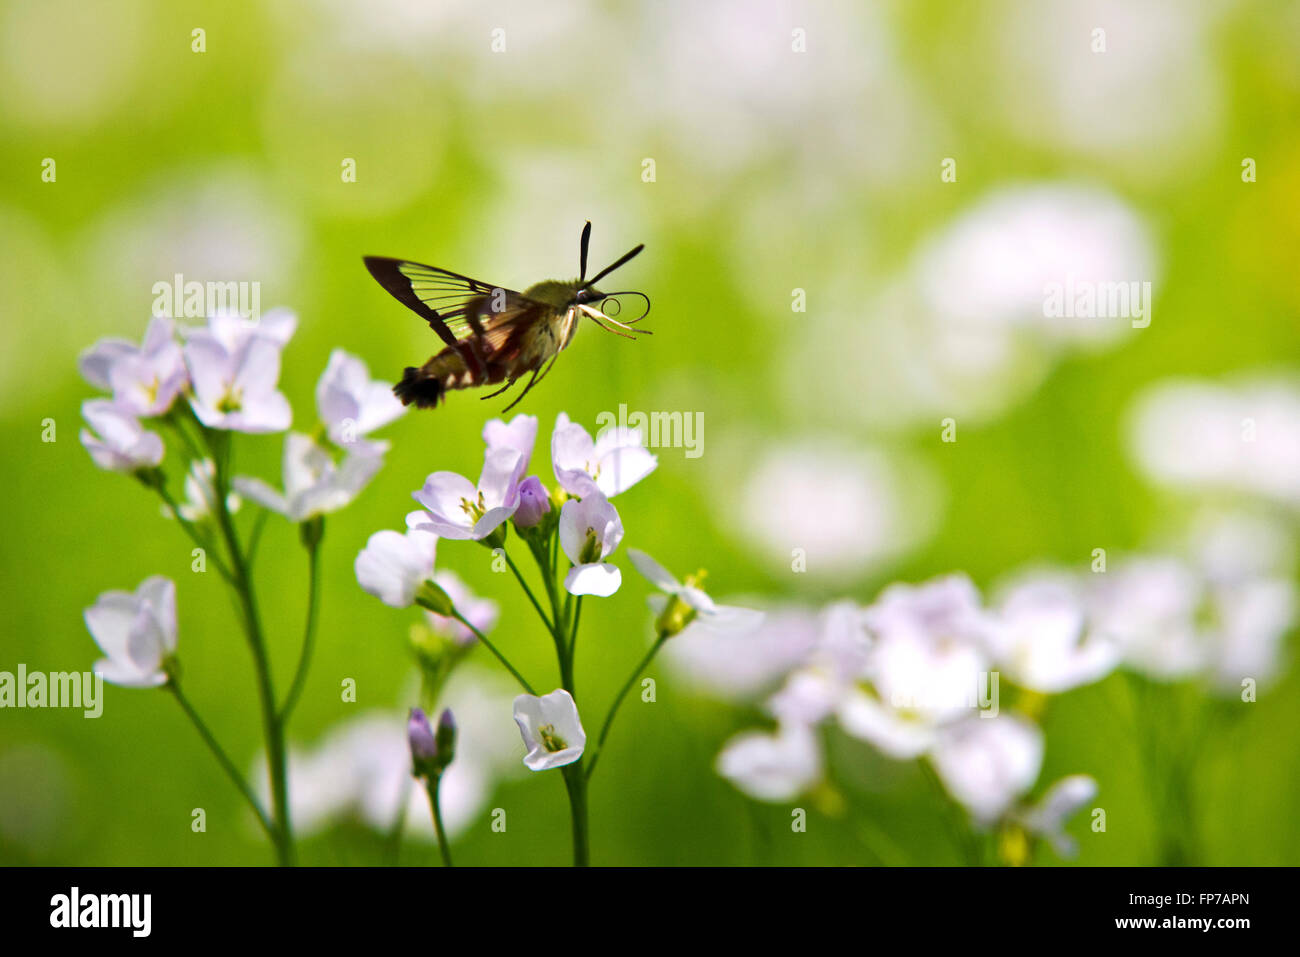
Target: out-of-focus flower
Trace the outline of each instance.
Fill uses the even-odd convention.
[[[677,634],[695,624],[704,629],[743,632],[751,632],[762,625],[763,612],[739,607],[718,604],[698,586],[702,573],[688,578],[685,584],[681,583],[661,565],[645,552],[630,548],[627,555],[639,572],[664,595],[680,601],[682,608],[680,615],[673,616],[674,603],[669,600],[659,612],[669,612],[668,618],[673,618],[671,634]]]
[[[967,809],[977,823],[985,825],[997,820],[1018,798],[1032,787],[1040,771],[1044,747],[1042,731],[1035,725],[1015,715],[1004,713],[993,718],[973,717],[948,725],[943,729],[930,753],[937,774],[951,796]]]
[[[114,339],[102,340],[80,357],[79,365],[84,377],[93,384],[112,391],[114,404],[136,416],[149,417],[161,415],[169,410],[176,397],[189,381],[180,345],[176,342],[173,321],[167,318],[154,318],[149,323],[141,346],[137,347],[126,341]]]
[[[1042,573],[1020,578],[1007,589],[998,607],[998,622],[992,651],[994,659],[1012,681],[1025,688],[1045,694],[1060,693],[1101,679],[1111,672],[1120,661],[1120,648],[1103,633],[1089,630],[1086,604],[1078,585],[1066,575]]]
[[[110,399],[87,400],[82,406],[82,414],[91,428],[80,430],[80,440],[98,466],[106,470],[128,473],[158,466],[163,457],[164,447],[161,438],[155,433],[145,431],[135,416],[117,407]]]
[[[1054,783],[1036,804],[1016,813],[1015,817],[1031,834],[1047,840],[1061,857],[1073,857],[1077,852],[1077,844],[1064,830],[1065,823],[1078,811],[1094,799],[1098,792],[1097,782],[1091,776],[1079,774],[1067,776]]]
[[[193,523],[201,522],[211,515],[211,504],[215,499],[215,466],[211,459],[193,460],[184,480],[185,501],[178,503],[177,510],[180,518]],[[242,504],[242,500],[238,494],[232,491],[227,496],[227,510],[232,514],[238,511]],[[171,509],[164,505],[162,511],[165,517],[173,517]]]
[[[428,841],[434,837],[427,796],[411,780],[412,760],[403,714],[370,712],[335,726],[311,750],[293,750],[289,764],[291,810],[296,832],[309,835],[352,812],[379,834],[389,834],[397,820],[404,818],[404,834]],[[453,762],[442,772],[439,793],[440,805],[448,834],[454,838],[476,818],[490,798],[495,780],[517,767],[518,734],[508,714],[512,694],[497,677],[467,665],[450,678],[439,704],[455,713],[458,739]],[[252,773],[265,797],[265,757],[261,757]]]
[[[540,480],[535,476],[529,476],[519,486],[519,505],[514,515],[514,522],[518,528],[531,528],[539,524],[551,510],[550,498]]]
[[[236,477],[233,484],[238,491],[247,498],[296,522],[302,522],[312,517],[339,510],[350,504],[382,466],[382,457],[346,453],[341,464],[336,464],[330,454],[311,437],[298,433],[289,433],[286,438],[283,461],[284,492],[280,493],[258,478]]]
[[[440,776],[445,768],[454,761],[457,727],[451,709],[447,708],[441,712],[436,733],[430,725],[427,717],[421,708],[412,708],[406,726],[414,773],[416,777]]]
[[[503,419],[492,419],[485,424],[482,435],[489,452],[502,448],[514,450],[522,456],[520,468],[521,473],[527,470],[535,443],[538,426],[537,416],[519,414],[507,424]]]
[[[481,540],[489,535],[514,514],[520,504],[519,488],[523,470],[523,456],[516,449],[500,448],[487,452],[477,488],[458,473],[443,471],[430,474],[422,488],[413,493],[413,498],[426,509],[421,526],[444,538]]]
[[[1224,490],[1257,495],[1293,506],[1300,506],[1300,388],[1293,379],[1260,379],[1229,386],[1194,380],[1175,380],[1157,383],[1137,399],[1129,431],[1131,455],[1146,474],[1155,482],[1192,491]]]
[[[581,425],[571,422],[566,413],[559,413],[552,437],[552,463],[557,482],[571,495],[584,497],[598,492],[608,499],[625,491],[653,471],[657,464],[657,458],[645,448],[640,434],[635,430],[618,427],[605,430],[595,442]]]
[[[811,611],[801,608],[779,608],[769,610],[755,631],[688,628],[679,639],[666,644],[664,653],[673,669],[691,683],[728,700],[744,701],[767,691],[784,676],[807,659],[817,642],[820,629],[819,617]]]
[[[126,687],[158,687],[168,682],[167,665],[177,646],[176,596],[174,582],[162,576],[153,576],[143,581],[134,594],[117,590],[102,593],[94,605],[84,611],[86,625],[105,656],[94,664],[94,670],[107,681]]]
[[[496,602],[476,596],[455,573],[446,570],[435,573],[433,580],[451,600],[456,610],[480,632],[485,633],[490,632],[498,620],[499,612]],[[474,632],[455,618],[443,616],[426,609],[426,617],[435,632],[448,636],[462,646],[472,644],[476,639]]]
[[[864,677],[870,653],[871,640],[866,629],[864,611],[852,601],[840,601],[826,608],[820,616],[816,642],[802,666],[790,675],[782,689],[767,702],[767,709],[783,723],[816,724],[831,715]]]
[[[928,537],[941,507],[941,491],[923,466],[904,472],[884,453],[848,447],[837,440],[804,440],[762,448],[751,462],[736,466],[745,470],[739,484],[733,475],[718,483],[728,497],[719,504],[730,515],[736,528],[775,563],[789,570],[796,548],[803,557],[808,571],[832,577],[855,578],[898,557]]]
[[[745,794],[757,800],[775,802],[792,800],[816,784],[822,776],[822,755],[814,733],[809,727],[798,724],[787,724],[779,727],[776,733],[744,732],[732,738],[719,755],[716,762],[716,771]]]
[[[1197,614],[1203,600],[1203,582],[1187,563],[1169,556],[1136,558],[1122,563],[1095,577],[1088,600],[1092,627],[1101,638],[1117,645],[1124,662],[1136,670],[1162,681],[1190,676],[1205,664],[1205,651],[1197,625]]]
[[[340,349],[334,349],[316,388],[317,407],[328,436],[333,443],[347,450],[369,455],[386,451],[387,443],[368,441],[365,436],[400,417],[406,410],[386,382],[371,379],[366,363]]]
[[[358,582],[363,589],[391,607],[402,608],[414,604],[417,590],[424,582],[433,578],[437,536],[421,529],[411,528],[404,533],[388,530],[375,532],[369,538],[365,547],[356,557],[354,569]]]
[[[277,432],[288,428],[292,420],[292,411],[286,398],[278,390],[281,351],[296,326],[296,319],[288,312],[276,311],[258,322],[227,313],[212,316],[207,326],[183,330],[186,340],[183,351],[193,387],[192,406],[197,417],[207,427],[253,433]]]
[[[514,718],[528,751],[523,762],[530,770],[539,771],[564,766],[580,759],[585,748],[586,735],[581,723],[576,704],[567,690],[558,689],[544,696],[521,694],[514,699]]]
[[[616,510],[600,492],[591,492],[581,500],[568,500],[561,508],[559,527],[560,544],[565,554],[573,564],[564,579],[564,587],[570,594],[606,597],[615,593],[621,584],[621,571],[604,559],[617,548],[623,536],[623,526]]]

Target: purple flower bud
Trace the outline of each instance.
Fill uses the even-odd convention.
[[[435,761],[438,751],[433,731],[426,715],[421,708],[412,708],[407,726],[408,740],[416,773],[421,774]]]
[[[538,525],[551,508],[549,497],[540,480],[535,476],[529,476],[519,485],[519,505],[514,515],[515,525],[520,528],[530,528]]]
[[[457,728],[452,711],[444,708],[440,716],[436,734],[437,763],[440,768],[445,768],[454,758]]]

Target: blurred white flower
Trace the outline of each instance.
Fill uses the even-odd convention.
[[[581,425],[571,422],[564,412],[558,415],[552,437],[551,449],[553,470],[558,483],[571,495],[582,497],[598,492],[608,498],[627,490],[653,471],[657,464],[657,458],[645,448],[639,431],[619,427],[604,430],[595,442]]]
[[[971,717],[947,726],[942,730],[930,754],[936,772],[951,796],[966,809],[978,824],[986,825],[996,820],[1022,795],[1032,787],[1040,771],[1044,747],[1043,734],[1036,725],[1015,715],[1004,713],[993,718]]]
[[[119,339],[103,339],[80,356],[79,367],[84,377],[93,384],[113,392],[113,401],[118,407],[137,416],[150,417],[161,415],[170,409],[176,397],[188,383],[188,375],[180,345],[176,340],[173,320],[155,317],[149,323],[141,347]]]
[[[781,802],[794,799],[817,783],[822,776],[822,754],[814,732],[807,726],[796,724],[783,725],[773,734],[754,731],[741,733],[730,739],[716,760],[716,771],[745,794],[757,800],[769,802]]]
[[[806,568],[820,576],[855,578],[908,551],[928,537],[942,509],[938,487],[923,466],[905,474],[883,453],[848,446],[838,441],[801,440],[767,447],[746,468],[737,494],[734,474],[718,484],[727,493],[725,505],[737,529],[774,563],[789,568],[796,549],[806,558]]]
[[[275,432],[287,429],[292,421],[292,411],[286,398],[278,391],[281,351],[297,324],[293,314],[277,310],[260,321],[245,319],[235,314],[223,313],[209,317],[208,326],[182,329],[186,341],[183,350],[193,387],[191,404],[199,420],[209,428],[255,433]]]
[[[1106,634],[1089,630],[1087,607],[1078,582],[1065,574],[1039,572],[1020,576],[1005,588],[997,608],[998,621],[992,652],[995,662],[1013,682],[1025,688],[1045,694],[1059,693],[1102,679],[1116,667],[1120,659],[1120,648]]]
[[[1060,857],[1071,858],[1077,853],[1077,844],[1064,830],[1065,823],[1078,811],[1094,799],[1098,792],[1097,782],[1090,775],[1070,775],[1054,783],[1036,804],[1015,813],[1015,817],[1031,834],[1047,840]]]
[[[110,399],[86,400],[82,406],[82,414],[91,429],[81,429],[80,440],[98,467],[107,470],[127,473],[158,466],[163,457],[164,447],[161,438],[155,433],[145,431],[135,416],[117,407]]]
[[[336,464],[328,451],[320,446],[312,437],[291,432],[286,437],[283,461],[284,493],[279,492],[259,478],[237,476],[232,483],[243,496],[296,522],[339,510],[350,504],[382,466],[382,457],[345,453],[341,464]]]
[[[528,751],[523,762],[530,770],[539,771],[568,765],[580,759],[585,748],[586,736],[579,717],[576,704],[567,690],[558,689],[546,695],[540,696],[521,694],[514,699],[514,718]]]
[[[821,626],[817,615],[805,608],[770,608],[755,631],[733,630],[720,631],[689,628],[666,646],[663,652],[672,668],[692,684],[728,700],[737,701],[751,699],[767,691],[792,669],[806,660],[816,644]]]
[[[864,677],[871,652],[871,641],[867,631],[864,611],[852,601],[840,601],[824,609],[820,615],[815,643],[798,669],[789,676],[781,689],[768,700],[766,707],[781,723],[817,724],[833,713]]]
[[[405,816],[404,833],[427,841],[435,838],[427,797],[413,782],[405,713],[369,712],[333,727],[313,749],[292,749],[289,762],[291,810],[296,832],[309,835],[352,813],[380,834],[390,834],[399,815]],[[454,839],[477,817],[490,797],[496,780],[513,768],[519,740],[508,715],[510,693],[494,675],[463,667],[449,681],[438,705],[454,711],[458,728],[455,759],[443,774],[440,786],[440,804],[447,832]],[[253,775],[265,797],[265,756],[256,764]]]
[[[1129,430],[1130,453],[1139,466],[1155,482],[1191,491],[1224,490],[1261,496],[1292,506],[1300,506],[1300,388],[1294,379],[1260,379],[1231,385],[1189,380],[1169,380],[1150,387],[1135,402]]]
[[[561,508],[558,530],[561,547],[573,565],[566,574],[563,585],[570,594],[607,597],[615,593],[621,585],[621,570],[604,560],[617,548],[623,537],[623,526],[616,510],[601,493],[592,490],[581,500],[569,499]]]
[[[487,452],[477,488],[457,472],[440,471],[430,474],[423,487],[411,496],[426,510],[418,527],[425,528],[444,538],[482,540],[513,515],[519,505],[519,487],[523,469],[523,457],[516,449],[498,448]]]
[[[424,582],[433,578],[437,538],[433,533],[411,527],[405,534],[390,530],[384,530],[373,533],[355,559],[354,570],[360,587],[391,607],[400,608],[413,606],[417,590]]]
[[[85,610],[84,617],[88,629],[105,656],[94,663],[93,670],[107,681],[126,687],[156,687],[167,683],[166,661],[175,651],[177,643],[176,595],[174,582],[162,576],[153,576],[143,581],[134,594],[117,590],[102,593],[93,606]]]
[[[401,416],[407,410],[394,395],[388,383],[371,379],[366,363],[340,349],[334,349],[316,388],[317,407],[328,436],[333,443],[350,451],[371,455],[387,450],[387,443],[367,441],[365,436]]]
[[[1100,639],[1116,643],[1125,664],[1155,679],[1168,680],[1191,676],[1205,665],[1205,650],[1197,624],[1198,611],[1204,598],[1203,581],[1187,563],[1168,556],[1137,557],[1115,565],[1104,574],[1094,576],[1088,600],[1092,628]]]

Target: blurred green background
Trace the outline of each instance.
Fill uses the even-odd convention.
[[[190,573],[189,543],[136,483],[97,470],[77,440],[80,403],[95,392],[77,376],[76,355],[105,334],[140,339],[159,279],[257,280],[263,309],[284,304],[300,316],[280,380],[302,430],[313,423],[313,388],[332,348],[348,349],[388,380],[435,349],[434,336],[365,274],[362,254],[409,256],[514,288],[575,273],[579,228],[591,218],[595,264],[647,243],[617,285],[650,293],[654,336],[634,344],[587,328],[520,409],[542,420],[535,470],[550,482],[547,439],[560,410],[592,429],[603,409],[703,411],[704,455],[661,448],[658,471],[616,501],[631,544],[682,573],[704,565],[714,595],[813,605],[843,595],[868,603],[884,584],[963,569],[983,588],[1036,561],[1085,567],[1093,547],[1136,552],[1199,504],[1153,485],[1135,468],[1125,436],[1127,410],[1145,386],[1174,375],[1214,379],[1254,370],[1295,375],[1300,294],[1300,14],[1288,2],[1141,3],[474,3],[466,2],[82,3],[0,3],[0,399],[4,499],[0,670],[83,670],[99,655],[80,618],[99,593],[163,573],[178,582],[181,650],[190,695],[242,767],[260,750],[250,659],[218,578]],[[599,865],[957,863],[940,806],[915,771],[832,733],[831,776],[841,800],[814,805],[807,834],[791,834],[788,807],[752,803],[712,771],[721,744],[760,715],[700,693],[661,662],[657,704],[628,702],[592,790],[593,861]],[[272,857],[179,709],[160,693],[110,688],[100,720],[58,710],[0,712],[0,859],[9,864],[262,864]],[[1156,280],[1152,326],[1082,345],[1019,332],[983,367],[960,345],[945,359],[923,338],[941,326],[923,264],[949,228],[1001,190],[1061,184],[1105,195],[1140,232],[1126,255]],[[413,701],[406,631],[415,613],[388,609],[358,589],[351,563],[371,531],[397,527],[430,470],[479,471],[482,422],[501,407],[464,392],[433,413],[411,413],[382,433],[393,445],[382,472],[354,505],[327,520],[319,654],[289,736],[303,746],[366,709],[400,714]],[[1199,864],[1300,863],[1293,811],[1300,796],[1300,676],[1289,668],[1250,709],[1201,738],[1193,777]],[[1080,864],[1158,862],[1154,806],[1120,675],[1051,701],[1041,785],[1076,771],[1098,779],[1108,832],[1081,835]],[[508,833],[492,834],[486,809],[455,843],[461,864],[565,863],[568,809],[556,774],[504,778],[486,805],[509,810]],[[863,486],[885,524],[824,518],[752,478],[775,449],[884,463],[884,487]],[[586,602],[577,681],[601,710],[647,642],[646,586],[623,560],[625,587],[611,600]],[[550,647],[524,601],[473,546],[442,543],[438,560],[502,606],[498,642],[541,685],[555,676]],[[273,517],[260,561],[261,593],[281,688],[298,650],[305,566],[292,526]],[[379,863],[383,837],[346,820],[303,841],[305,864]],[[239,470],[279,482],[280,436],[239,439]],[[433,863],[433,845],[410,842],[403,862]],[[809,572],[791,574],[789,546],[809,547]],[[958,420],[959,442],[938,441],[945,416]],[[358,704],[338,700],[342,678],[357,680]],[[207,809],[207,833],[190,832],[193,807]],[[1256,160],[1257,182],[1242,182],[1242,158]],[[44,419],[57,422],[57,442],[40,441]],[[807,312],[791,311],[793,289],[806,291]],[[1106,52],[1091,51],[1095,27],[1106,29]],[[956,160],[956,182],[941,180],[943,159]]]

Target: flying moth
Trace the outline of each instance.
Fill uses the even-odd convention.
[[[600,292],[594,284],[638,255],[645,248],[642,243],[590,278],[586,277],[591,224],[588,220],[581,233],[579,278],[568,281],[548,280],[531,285],[522,293],[443,269],[401,259],[370,256],[363,259],[369,272],[389,293],[426,321],[445,346],[420,367],[408,367],[392,391],[405,404],[430,409],[445,399],[447,391],[499,384],[503,387],[481,398],[499,396],[527,375],[523,390],[505,410],[513,408],[550,370],[561,351],[569,345],[583,316],[607,331],[632,339],[650,330],[633,328],[649,314],[649,297],[637,291]],[[645,307],[635,319],[619,320],[623,305],[618,297],[637,297]]]

